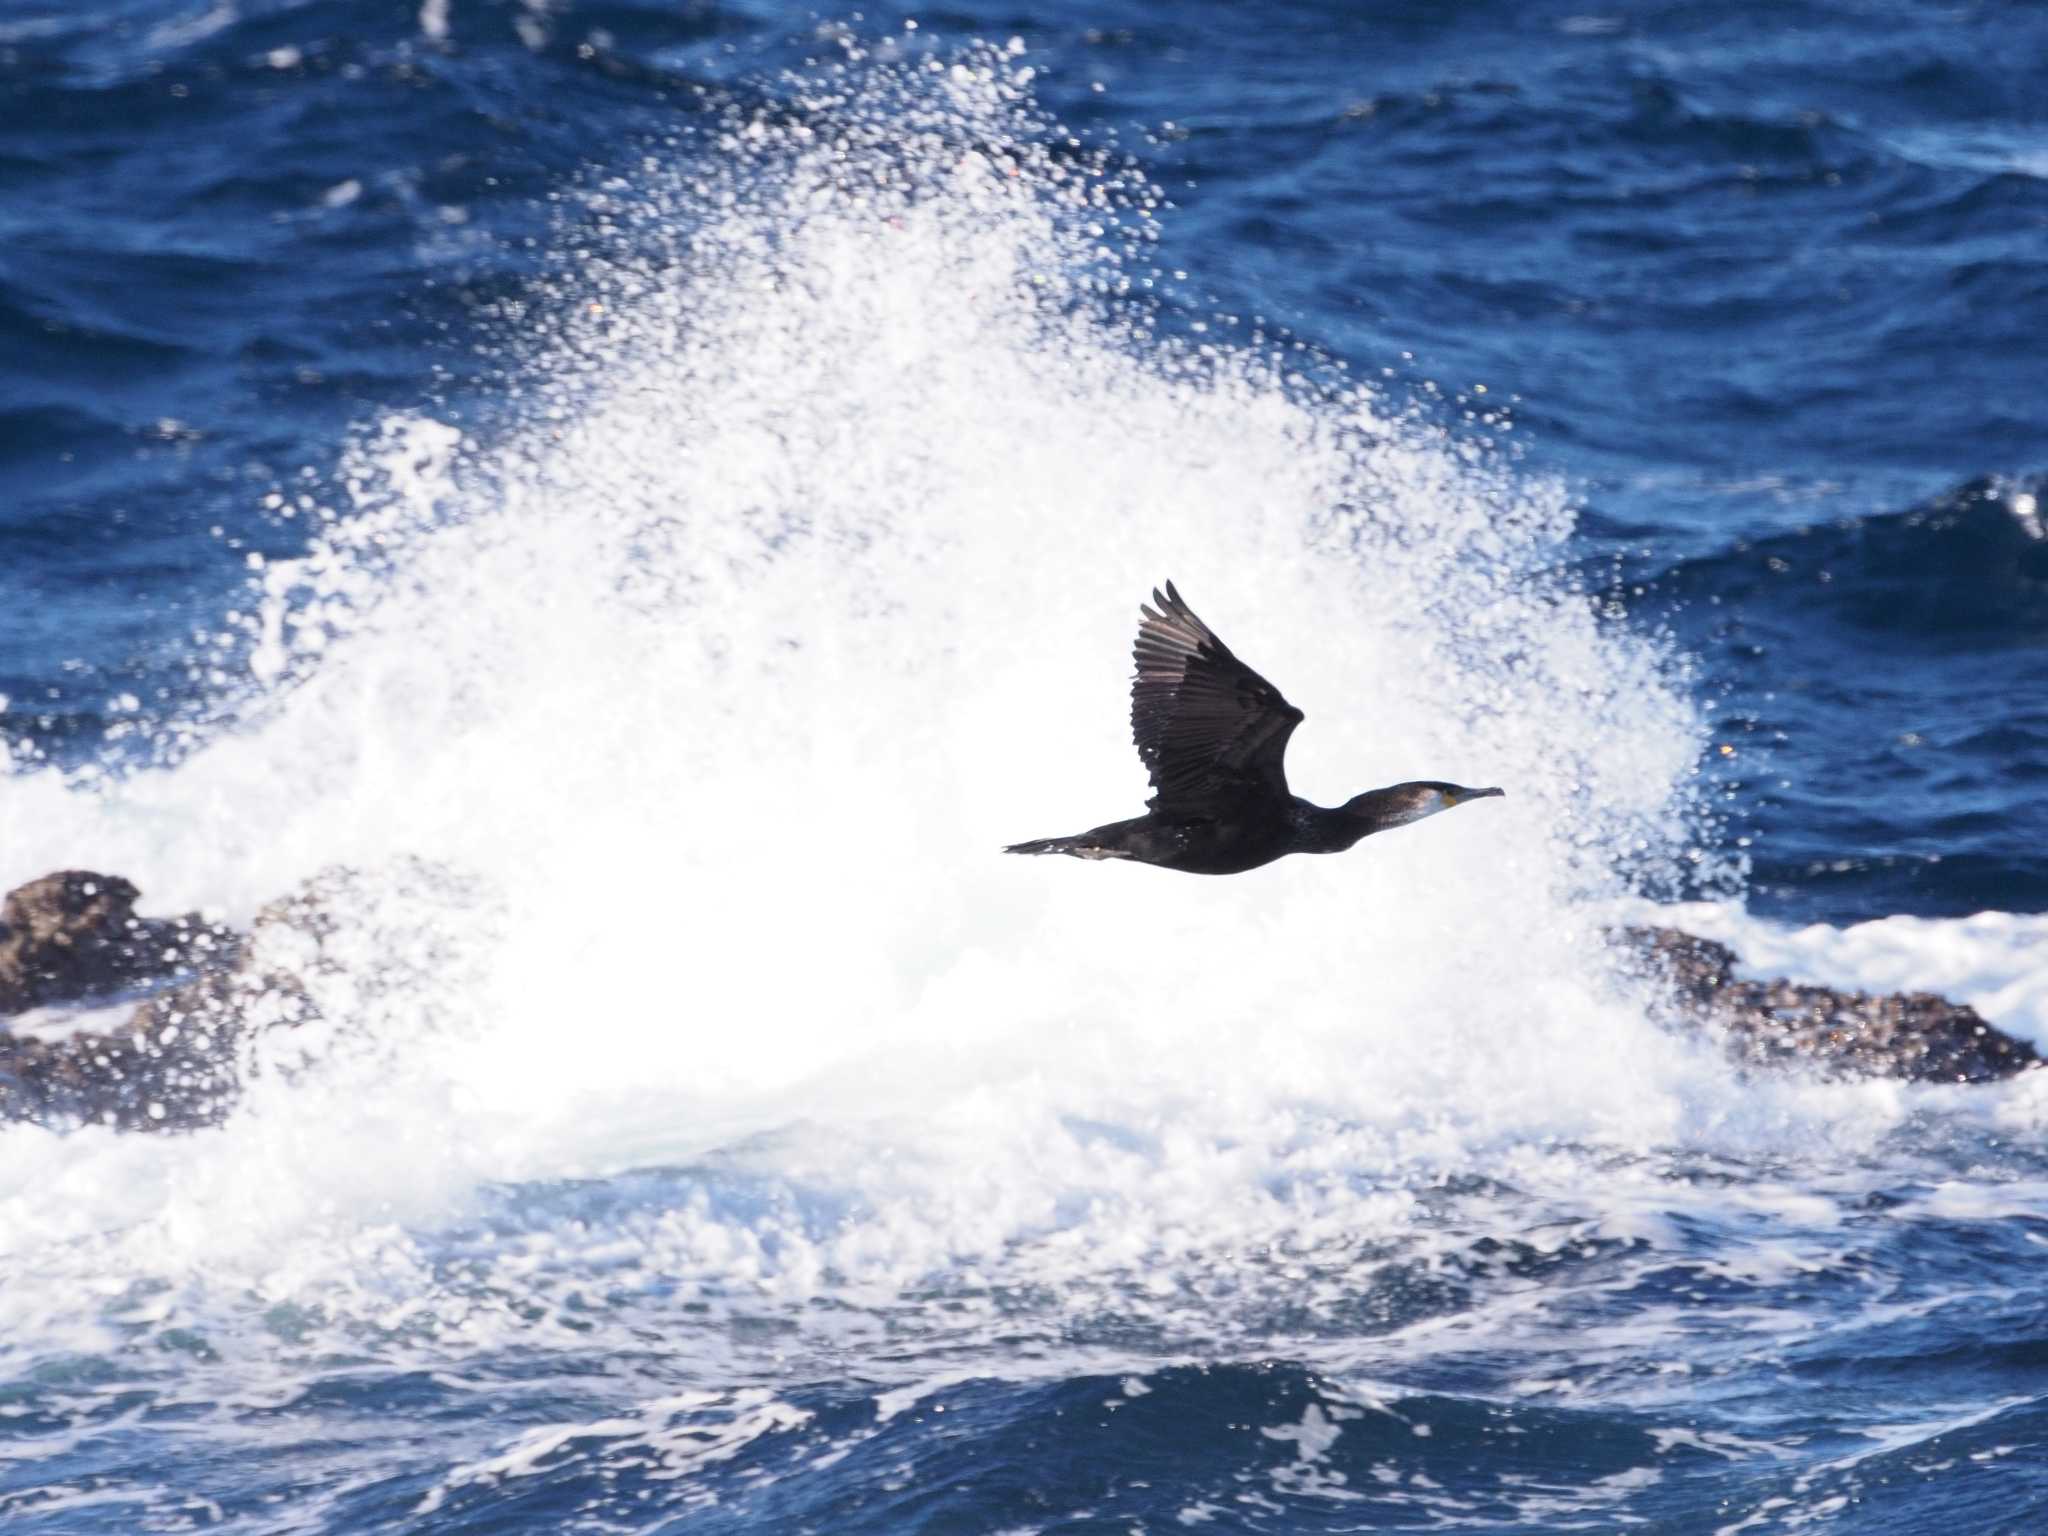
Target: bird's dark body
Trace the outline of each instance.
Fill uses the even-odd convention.
[[[1242,873],[1293,853],[1328,853],[1345,851],[1373,828],[1339,810],[1324,809],[1292,795],[1283,806],[1254,806],[1250,815],[1197,817],[1152,813],[1098,827],[1073,836],[1017,845],[1008,852],[1061,852],[1084,858],[1123,858],[1189,873],[1220,875]]]
[[[1414,781],[1362,794],[1334,809],[1317,806],[1288,791],[1283,762],[1287,741],[1303,717],[1269,682],[1239,660],[1190,609],[1170,582],[1145,608],[1134,652],[1138,668],[1132,694],[1132,733],[1156,789],[1147,814],[1080,833],[1011,845],[1006,852],[1128,860],[1191,873],[1221,875],[1245,872],[1292,853],[1340,853],[1372,833],[1405,824],[1468,799],[1501,795],[1500,789],[1472,790],[1440,781]]]

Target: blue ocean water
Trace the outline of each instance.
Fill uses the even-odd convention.
[[[1747,1530],[2032,1532],[2048,1517],[2043,1092],[1752,1081],[1660,1027],[1589,937],[1618,902],[1686,900],[1757,936],[1797,928],[1826,979],[1957,990],[2013,1030],[2048,1032],[2048,573],[2042,337],[2048,326],[2048,14],[2024,4],[953,4],[938,10],[529,0],[10,0],[0,19],[0,857],[4,884],[80,864],[237,919],[334,863],[378,872],[331,1059],[275,1070],[229,1126],[176,1139],[0,1127],[0,1510],[7,1532]],[[1165,576],[1310,712],[1291,762],[1328,799],[1399,776],[1509,784],[1502,818],[1192,890],[993,859],[995,845],[1136,810],[1119,693],[1134,603]]]

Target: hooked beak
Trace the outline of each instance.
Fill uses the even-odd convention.
[[[1457,803],[1472,799],[1490,797],[1504,797],[1504,789],[1496,786],[1463,790],[1456,798]]]

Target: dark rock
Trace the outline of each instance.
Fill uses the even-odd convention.
[[[1733,981],[1738,958],[1733,950],[1726,945],[1675,929],[1645,926],[1616,930],[1614,935],[1664,977],[1683,1000],[1697,1004],[1705,1004]]]
[[[1632,926],[1613,933],[1643,971],[1667,982],[1682,1018],[1717,1032],[1736,1059],[1759,1065],[1802,1065],[1832,1076],[1892,1078],[1935,1082],[1987,1082],[2011,1076],[2041,1064],[2035,1048],[1987,1023],[1973,1008],[1928,993],[1880,994],[1849,992],[1777,978],[1762,981],[1737,979],[1735,953],[1726,946],[1673,928]]]
[[[127,1129],[181,1129],[219,1122],[240,1091],[242,1042],[250,1030],[256,992],[274,979],[251,975],[248,947],[242,935],[192,916],[157,920],[135,915],[136,886],[118,877],[74,871],[47,876],[11,892],[0,907],[0,1016],[36,1008],[136,1001],[130,1018],[113,1030],[80,1029],[51,1039],[0,1030],[0,1118],[54,1125],[100,1123]],[[288,1006],[268,1011],[275,1020],[292,1011]]]
[[[82,1030],[58,1039],[27,1038],[0,1033],[0,1120],[23,1120],[50,1126],[104,1124],[127,1130],[191,1129],[220,1122],[240,1091],[239,1027],[184,1029],[133,1020],[118,1029],[104,1032]]]
[[[143,920],[133,911],[138,889],[125,879],[84,871],[65,871],[40,878],[10,892],[0,904],[0,1015],[14,1014],[55,1002],[73,1003],[230,960],[233,955],[214,953],[222,945],[232,946],[232,936],[194,917]]]
[[[90,948],[114,933],[137,935],[137,952],[66,972],[46,963],[37,972],[81,978],[79,993],[59,995],[54,980],[41,982],[36,1004],[86,1001],[119,986],[136,999],[132,1014],[118,1027],[43,1039],[0,1030],[0,1120],[26,1120],[53,1126],[104,1124],[127,1130],[186,1130],[220,1123],[258,1069],[292,1076],[291,1052],[252,1050],[259,1037],[320,1021],[324,996],[346,1017],[402,997],[408,1017],[432,1015],[421,1001],[431,982],[458,964],[428,917],[412,911],[396,925],[379,927],[366,919],[394,887],[466,909],[476,893],[446,871],[412,859],[377,874],[331,868],[258,913],[247,936],[185,920],[136,919],[134,886],[97,875],[55,875],[22,891],[67,881],[54,895],[32,896],[25,912],[78,911],[69,948]]]

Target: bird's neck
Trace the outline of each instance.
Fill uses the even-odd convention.
[[[1359,794],[1339,807],[1321,807],[1297,800],[1297,847],[1304,852],[1342,852],[1369,835],[1404,825],[1434,813],[1443,806],[1440,798],[1421,784],[1401,784]]]
[[[1358,816],[1353,809],[1356,801],[1334,808],[1317,806],[1304,801],[1298,818],[1297,847],[1301,852],[1324,853],[1344,852],[1379,827],[1370,818]]]

